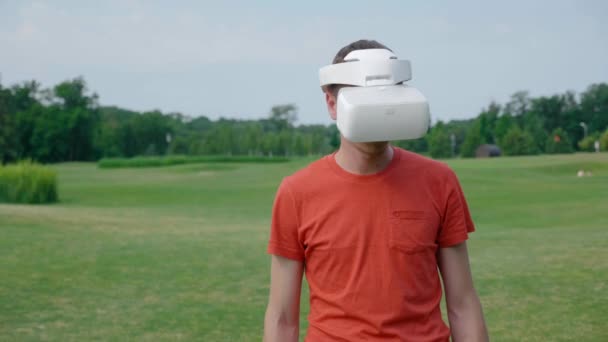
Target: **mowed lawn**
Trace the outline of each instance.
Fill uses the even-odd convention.
[[[232,341],[260,341],[269,280],[269,257],[265,254],[272,198],[281,178],[306,165],[310,160],[303,159],[283,164],[198,164],[146,169],[99,169],[89,162],[52,166],[58,171],[60,203],[42,206],[0,205],[0,341],[175,340]],[[481,160],[460,160],[448,161],[459,175],[478,228],[469,241],[472,268],[493,341],[608,341],[608,153]],[[592,177],[576,178],[578,169],[592,170]],[[306,328],[307,299],[303,300],[302,327]]]

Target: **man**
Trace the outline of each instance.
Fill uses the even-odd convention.
[[[446,165],[392,146],[387,142],[354,143],[341,136],[340,150],[311,164],[306,168],[284,179],[280,186],[274,203],[268,252],[272,254],[270,296],[265,318],[265,342],[289,342],[298,340],[300,291],[304,269],[310,289],[310,313],[306,341],[449,341],[450,333],[454,341],[487,341],[488,337],[479,299],[473,286],[466,245],[467,236],[474,228],[464,196],[455,174]],[[350,44],[339,51],[332,63],[341,63],[350,52],[363,49],[389,49],[378,42],[363,40]],[[340,85],[331,85],[323,89],[328,110],[332,119],[336,119],[336,98]],[[444,282],[450,328],[442,321],[440,309],[442,293],[438,269]]]

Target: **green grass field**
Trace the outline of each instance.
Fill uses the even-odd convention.
[[[269,279],[269,258],[265,253],[272,200],[280,179],[310,162],[304,159],[280,164],[190,164],[161,168],[137,169],[98,169],[93,163],[57,164],[60,203],[49,205],[0,205],[0,341],[41,341],[133,340],[154,341],[192,340],[213,341],[260,341]],[[460,178],[478,228],[469,241],[473,272],[493,341],[608,341],[608,153],[479,160],[455,160],[449,162]],[[576,178],[577,169],[591,169],[593,177]],[[307,300],[303,300],[302,326],[305,331]]]

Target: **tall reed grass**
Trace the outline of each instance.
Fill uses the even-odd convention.
[[[22,203],[31,204],[50,203],[58,201],[57,182],[56,172],[48,167],[29,161],[22,161],[16,164],[0,165],[0,203]]]

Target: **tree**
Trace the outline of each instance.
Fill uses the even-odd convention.
[[[594,134],[589,135],[578,142],[578,146],[580,151],[592,152],[595,151],[595,141],[596,141],[600,140],[600,136],[599,132],[595,132]]]
[[[18,112],[26,110],[30,108],[34,105],[40,103],[40,102],[37,98],[40,91],[40,85],[37,81],[31,80],[33,81],[28,81],[12,86],[11,90],[15,105],[14,110]]]
[[[130,120],[139,113],[112,106],[108,107],[99,107],[99,121],[95,131],[95,147],[97,155],[103,157],[130,157],[136,154]]]
[[[167,135],[172,133],[171,127],[168,123],[168,119],[159,111],[150,111],[133,117],[132,122],[132,131],[135,138],[135,143],[137,154],[160,155],[165,155],[168,146]]]
[[[66,109],[83,108],[91,108],[95,106],[97,101],[97,95],[87,96],[87,86],[85,80],[81,77],[79,77],[74,79],[62,82],[53,88],[53,94],[57,100],[58,103],[62,105],[62,107]]]
[[[512,156],[521,155],[530,155],[537,154],[539,151],[530,133],[526,131],[520,129],[517,125],[513,125],[505,135],[502,140],[501,145],[502,152],[506,155]]]
[[[527,91],[518,91],[512,95],[510,100],[505,106],[505,110],[504,112],[516,117],[519,116],[523,116],[529,109],[531,104],[531,100]]]
[[[581,116],[579,121],[583,121],[588,125],[590,133],[595,132],[602,132],[608,129],[608,84],[604,83],[592,84],[580,95],[580,108]]]
[[[339,148],[340,144],[340,133],[338,129],[336,124],[331,124],[328,128],[327,132],[329,143],[330,146],[332,150],[336,150]]]
[[[608,129],[601,135],[600,140],[600,150],[603,151],[608,151]]]
[[[492,101],[489,106],[481,112],[477,119],[479,122],[479,131],[481,139],[481,143],[494,144],[496,143],[496,139],[494,133],[495,128],[501,109],[500,105]]]
[[[427,137],[420,137],[422,138],[411,140],[402,140],[395,142],[396,147],[397,146],[413,152],[422,153],[427,152],[429,148],[428,147],[428,142]]]
[[[30,139],[31,147],[30,155],[35,160],[48,163],[59,162],[69,160],[70,151],[69,120],[69,112],[64,111],[57,105],[52,105],[47,107],[40,105],[36,105],[27,110],[27,115],[34,118],[34,124]]]
[[[452,145],[452,134],[454,137],[454,148],[453,155],[460,155],[462,146],[468,132],[475,123],[476,119],[468,119],[466,120],[452,120],[445,124],[445,130],[449,133],[450,141],[450,145]]]
[[[439,121],[431,130],[429,137],[429,150],[431,157],[436,158],[448,158],[452,156],[451,149],[451,144],[449,135],[445,128],[445,124],[443,122]]]
[[[543,119],[534,112],[529,112],[524,114],[521,121],[523,122],[523,130],[531,135],[536,146],[536,149],[540,152],[544,152],[547,139],[548,135],[543,126]]]
[[[30,81],[12,86],[8,92],[4,91],[4,97],[8,102],[4,108],[8,110],[7,115],[8,115],[7,124],[10,124],[10,132],[6,133],[8,136],[8,142],[13,146],[10,150],[11,159],[15,160],[32,158],[33,147],[31,143],[31,139],[35,124],[36,114],[40,112],[42,105],[38,100],[39,88],[39,84],[35,81]]]
[[[549,97],[540,97],[532,100],[532,103],[530,111],[536,116],[540,117],[544,125],[544,130],[549,133],[559,127],[563,127],[566,121],[566,118],[564,114],[564,99],[558,95],[554,95]]]
[[[48,95],[52,105],[40,108],[41,115],[32,134],[39,143],[60,144],[59,146],[36,146],[38,156],[42,161],[89,160],[96,158],[95,147],[95,133],[99,118],[97,104],[97,95],[87,95],[86,82],[81,77],[71,80],[62,82],[54,87]],[[50,132],[44,132],[47,127]]]
[[[530,111],[531,104],[532,100],[529,95],[528,91],[518,91],[512,95],[509,102],[504,106],[503,114],[510,114],[515,120],[515,121],[520,127],[523,126],[523,117],[526,113]]]
[[[485,143],[482,136],[482,124],[481,120],[476,120],[472,127],[467,132],[465,139],[460,149],[461,155],[463,157],[474,157],[476,150],[481,144]]]
[[[137,112],[115,107],[99,107],[97,95],[89,91],[83,78],[74,78],[60,83],[48,89],[42,89],[36,81],[23,82],[7,88],[0,85],[0,162],[29,158],[45,162],[56,162],[72,160],[94,160],[100,157],[130,157],[143,154],[162,155],[166,153],[186,154],[291,155],[304,155],[328,153],[340,147],[340,133],[335,125],[297,125],[297,107],[293,104],[285,104],[272,107],[267,118],[256,120],[219,119],[211,120],[204,116],[192,118],[180,113],[163,113],[159,111]],[[497,143],[509,154],[531,154],[545,151],[561,152],[573,149],[590,150],[591,137],[598,136],[608,128],[608,83],[590,85],[580,96],[572,92],[543,97],[531,98],[527,92],[516,92],[505,106],[492,102],[474,119],[440,122],[422,139],[393,142],[398,146],[417,152],[428,152],[434,157],[443,158],[455,155],[473,156],[478,146],[485,143]],[[582,121],[588,129],[588,138],[583,140]],[[555,143],[553,134],[558,127],[559,144]]]
[[[562,103],[562,117],[563,125],[561,126],[567,134],[570,139],[573,151],[578,147],[576,142],[584,138],[584,132],[581,126],[580,127],[581,113],[580,106],[577,99],[577,95],[573,91],[568,91],[560,96]]]
[[[15,159],[18,153],[16,149],[16,136],[13,134],[14,130],[11,113],[12,115],[15,111],[15,101],[9,89],[4,89],[0,83],[0,165],[4,164]]]
[[[514,117],[509,113],[505,113],[497,119],[496,124],[494,130],[494,136],[497,142],[500,146],[504,137],[511,128],[516,125]]]
[[[546,148],[546,153],[570,153],[574,152],[573,148],[567,133],[562,128],[558,127],[553,131],[551,135],[547,141]]]
[[[293,104],[287,104],[285,105],[278,105],[271,108],[270,116],[270,120],[275,126],[275,130],[279,131],[293,127],[293,126],[297,120],[297,107]]]

